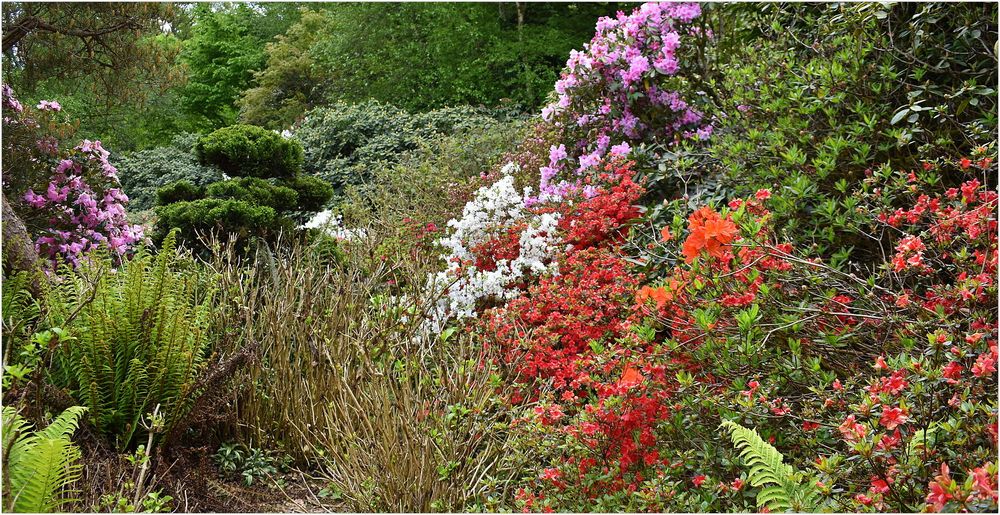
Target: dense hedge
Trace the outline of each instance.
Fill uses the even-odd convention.
[[[153,208],[157,201],[157,191],[160,187],[177,181],[184,180],[196,186],[202,186],[222,179],[222,173],[218,168],[200,164],[193,150],[199,135],[186,133],[175,136],[170,145],[129,153],[119,156],[112,156],[113,162],[118,169],[123,189],[130,199],[130,209],[139,211]]]
[[[216,166],[230,175],[257,177],[290,177],[296,174],[302,166],[303,152],[301,145],[274,132],[253,125],[234,125],[217,130],[206,136],[200,138],[195,148],[202,163]]]

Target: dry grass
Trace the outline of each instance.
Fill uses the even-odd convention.
[[[320,471],[351,508],[360,511],[415,511],[460,510],[508,493],[503,490],[511,473],[500,466],[507,449],[506,412],[498,403],[498,385],[492,380],[491,357],[467,334],[456,333],[447,338],[420,334],[418,308],[431,300],[419,288],[404,292],[389,284],[420,283],[405,279],[423,277],[435,265],[431,258],[405,250],[394,256],[382,256],[387,236],[371,226],[368,236],[350,244],[345,258],[335,263],[324,259],[315,248],[297,244],[280,253],[259,252],[254,269],[241,267],[233,257],[215,260],[228,304],[222,324],[238,346],[258,346],[256,364],[248,368],[236,404],[239,437],[256,445],[277,446]]]

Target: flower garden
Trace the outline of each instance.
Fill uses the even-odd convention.
[[[443,107],[415,113],[380,102],[319,104],[281,131],[246,122],[173,137],[170,144],[118,154],[91,136],[58,97],[29,102],[3,85],[3,509],[16,512],[89,511],[957,512],[996,512],[998,504],[998,367],[997,8],[989,4],[734,5],[665,2],[631,5],[592,20],[592,37],[571,51],[539,108],[515,114],[501,108]]]

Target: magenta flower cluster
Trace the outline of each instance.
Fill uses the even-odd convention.
[[[105,244],[118,256],[123,255],[144,238],[142,226],[127,223],[125,207],[129,199],[120,188],[115,167],[108,162],[109,154],[98,141],[85,140],[56,165],[45,192],[41,193],[30,190],[24,195],[24,199],[32,208],[43,210],[48,217],[48,227],[36,241],[36,247],[40,254],[54,259],[61,258],[75,266],[79,261],[80,256],[99,244]]]
[[[34,243],[39,254],[55,261],[60,259],[77,266],[82,255],[99,245],[105,245],[117,256],[122,257],[137,243],[143,240],[142,226],[128,224],[125,207],[129,199],[121,190],[116,168],[108,161],[109,152],[103,148],[100,141],[85,140],[67,152],[60,152],[57,141],[51,134],[38,134],[36,145],[41,152],[41,162],[53,162],[53,170],[47,185],[37,193],[33,187],[22,196],[29,207],[38,211],[46,221],[45,227]],[[11,110],[13,116],[4,116],[4,126],[21,125],[37,129],[41,127],[14,95],[9,86],[2,85],[3,108]],[[55,101],[43,101],[35,108],[41,111],[59,111],[62,107]]]
[[[702,13],[700,5],[692,3],[646,3],[627,15],[620,11],[615,18],[604,17],[597,21],[595,36],[582,52],[573,50],[555,89],[557,100],[542,110],[543,119],[563,129],[569,141],[577,141],[569,150],[563,145],[552,148],[549,165],[541,169],[540,196],[532,201],[564,196],[580,189],[580,177],[608,157],[626,157],[633,149],[633,145],[644,142],[671,145],[682,139],[709,139],[713,128],[701,112],[667,86],[679,70],[682,38],[701,35],[711,37],[688,24]]]

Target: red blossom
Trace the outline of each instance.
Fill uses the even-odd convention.
[[[902,409],[894,407],[884,407],[879,423],[883,426],[890,430],[894,429],[898,426],[907,422],[908,421],[908,417]]]

